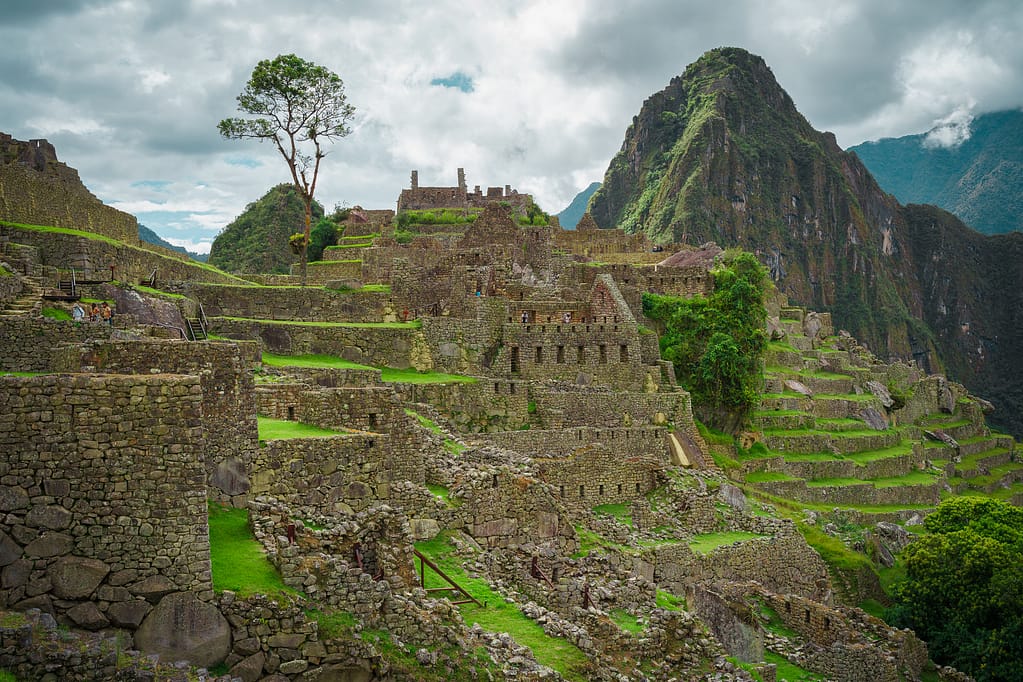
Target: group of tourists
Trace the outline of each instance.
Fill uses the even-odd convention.
[[[113,310],[105,300],[100,304],[95,303],[83,305],[76,301],[72,308],[72,319],[76,324],[83,321],[88,317],[89,322],[95,322],[102,321],[112,326]]]

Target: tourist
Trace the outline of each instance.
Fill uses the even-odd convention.
[[[72,317],[77,328],[84,319],[85,315],[85,310],[77,300],[72,307]]]
[[[523,311],[521,317],[521,322],[526,324],[529,320],[529,315],[527,311]]]
[[[90,314],[90,321],[94,322],[98,321],[100,313],[98,305],[94,302],[91,307]]]
[[[571,312],[564,312],[563,316],[562,317],[562,321],[564,324],[568,324],[571,322],[572,316]]]
[[[101,316],[104,322],[105,322],[109,325],[112,325],[112,320],[113,312],[105,300],[102,304]]]

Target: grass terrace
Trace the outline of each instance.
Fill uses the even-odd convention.
[[[264,594],[269,596],[298,593],[285,585],[277,571],[267,558],[263,547],[254,537],[248,525],[248,510],[227,507],[214,503],[209,504],[209,534],[213,589],[218,592],[230,590],[242,597],[258,594]]]
[[[259,441],[307,438],[328,437],[342,435],[347,432],[326,429],[298,422],[259,416],[258,421]]]
[[[493,591],[486,580],[468,577],[447,535],[443,533],[432,540],[416,543],[416,548],[442,569],[449,576],[481,603],[483,608],[472,603],[459,605],[459,609],[467,625],[478,624],[486,630],[493,632],[507,632],[518,643],[531,649],[538,661],[554,669],[565,678],[577,682],[585,682],[591,678],[586,673],[589,666],[588,658],[580,649],[566,640],[548,635],[539,624],[525,616],[515,603],[509,603],[498,593]],[[445,587],[446,583],[427,568],[426,573],[426,588]],[[416,559],[416,568],[418,573],[420,562]]]
[[[381,371],[382,382],[391,383],[429,384],[442,383],[476,383],[477,379],[473,377],[435,372],[421,372],[413,368],[401,369],[385,367],[374,367],[353,362],[336,356],[317,354],[287,356],[264,352],[262,361],[264,365],[285,368],[290,367],[377,370]]]

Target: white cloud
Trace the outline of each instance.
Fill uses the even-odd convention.
[[[470,186],[507,185],[535,195],[544,209],[556,213],[590,182],[600,179],[642,103],[708,49],[733,44],[761,54],[814,126],[835,131],[842,144],[927,130],[954,112],[980,112],[1020,105],[1023,82],[1023,4],[1010,0],[906,0],[902,2],[785,0],[768,5],[750,0],[634,0],[623,4],[591,0],[503,0],[475,5],[446,0],[426,4],[397,0],[313,0],[285,9],[270,0],[196,0],[188,4],[117,1],[84,5],[76,12],[22,11],[19,21],[0,24],[0,122],[15,138],[47,137],[98,197],[139,215],[155,231],[200,245],[276,184],[290,180],[284,163],[270,145],[223,140],[215,130],[218,120],[236,114],[236,98],[257,61],[290,51],[338,72],[357,111],[352,135],[333,146],[323,165],[316,198],[329,209],[336,203],[390,208],[416,168],[423,183],[454,184],[455,169],[465,167]],[[460,72],[473,80],[471,93],[429,83]],[[950,135],[965,128],[945,125],[936,135]],[[61,40],[39,41],[38,35],[62,36]]]

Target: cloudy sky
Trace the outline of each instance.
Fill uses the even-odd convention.
[[[509,185],[534,195],[545,210],[558,213],[589,182],[599,181],[642,102],[709,48],[739,45],[763,57],[814,127],[835,132],[841,145],[926,131],[943,121],[952,122],[936,140],[954,141],[971,115],[1023,105],[1023,4],[1017,0],[556,0],[457,2],[449,0],[306,0],[288,3],[269,0],[4,0],[0,31],[0,130],[19,139],[45,137],[100,199],[132,214],[170,241],[202,252],[225,225],[274,184],[290,180],[284,162],[268,144],[220,138],[216,122],[237,113],[235,100],[258,61],[290,52],[329,68],[343,78],[349,100],[357,109],[352,134],[334,145],[323,164],[317,198],[328,210],[337,204],[391,209],[414,167],[422,185],[454,186],[457,167],[465,167],[469,186]]]

